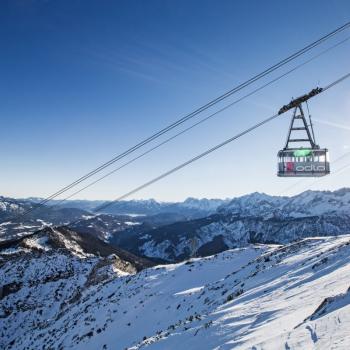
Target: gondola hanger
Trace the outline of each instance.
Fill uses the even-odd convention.
[[[278,152],[278,170],[277,175],[281,177],[317,177],[324,176],[330,173],[330,169],[328,155],[328,150],[325,148],[321,149],[318,144],[316,144],[312,121],[308,106],[309,125],[307,122],[302,105],[303,103],[307,104],[307,100],[319,93],[322,92],[322,88],[316,88],[309,93],[291,101],[289,104],[284,106],[280,109],[279,114],[285,113],[287,110],[293,109],[292,117],[288,131],[286,143],[284,148]]]

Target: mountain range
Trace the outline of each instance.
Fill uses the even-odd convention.
[[[110,201],[92,200],[67,200],[63,202],[60,200],[54,200],[50,201],[50,204],[59,208],[74,208],[92,212],[96,210],[99,213],[104,213],[116,215],[154,215],[166,213],[176,213],[185,215],[198,216],[205,215],[214,211],[221,205],[229,202],[229,199],[208,199],[206,198],[198,199],[190,197],[182,202],[160,202],[153,199],[143,200],[123,200],[113,203]],[[26,202],[36,203],[41,202],[44,198],[32,198],[21,199]],[[102,204],[112,204],[101,211],[97,210]]]
[[[146,256],[157,261],[170,262],[176,262],[196,256],[204,256],[217,253],[225,250],[244,246],[250,243],[286,243],[307,237],[323,235],[337,235],[350,233],[350,189],[342,189],[332,192],[308,191],[293,197],[280,197],[257,193],[236,198],[226,204],[221,205],[215,213],[203,218],[188,220],[154,228],[149,230],[140,226],[130,228],[110,237],[110,242],[117,245],[138,255]]]
[[[33,212],[26,222],[10,222],[10,216],[33,206],[38,199],[17,200],[0,197],[0,217],[3,221],[0,225],[0,236],[13,238],[33,232],[47,225],[56,226],[68,225],[72,229],[82,234],[86,233],[96,237],[116,247],[158,262],[178,262],[191,257],[214,254],[225,250],[244,246],[250,243],[270,243],[283,244],[307,237],[323,235],[337,235],[350,233],[350,189],[344,188],[336,191],[307,191],[293,197],[273,196],[261,193],[254,193],[229,200],[188,199],[179,203],[159,203],[154,200],[138,201],[123,201],[117,204],[119,214],[92,213],[79,208],[71,209],[59,206],[45,207]]]

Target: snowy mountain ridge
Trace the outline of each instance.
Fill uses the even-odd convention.
[[[164,202],[153,199],[142,199],[138,200],[134,199],[130,200],[123,200],[115,203],[103,212],[120,215],[133,214],[152,215],[167,212],[177,212],[192,209],[206,214],[215,212],[218,207],[229,202],[229,199],[212,199],[202,198],[200,199],[190,197],[181,202]],[[108,201],[96,200],[68,200],[62,203],[60,200],[53,200],[49,202],[59,207],[66,208],[76,208],[91,211],[97,208],[102,204],[108,203]],[[31,197],[26,199],[21,199],[21,201],[33,203],[37,203],[43,200],[42,198]]]
[[[350,235],[335,237],[312,238],[283,246],[269,245],[254,245],[224,252],[207,258],[193,259],[179,264],[159,266],[128,274],[97,264],[98,258],[69,255],[54,256],[48,253],[32,254],[26,263],[20,259],[2,262],[0,280],[2,286],[13,286],[11,291],[2,296],[0,314],[0,347],[7,349],[37,349],[45,346],[52,349],[130,349],[182,349],[185,343],[188,350],[201,349],[205,350],[220,349],[250,350],[275,349],[348,349],[350,345],[350,296],[349,292],[350,270]],[[6,251],[0,257],[17,253]]]
[[[256,192],[231,199],[208,199],[204,198],[200,199],[190,197],[182,202],[158,202],[154,199],[121,201],[114,204],[113,214],[128,214],[135,210],[135,214],[152,215],[164,211],[178,211],[184,208],[200,210],[207,213],[208,215],[216,212],[244,215],[264,216],[272,213],[297,217],[302,216],[309,216],[335,212],[350,213],[350,188],[343,188],[335,191],[314,191],[308,190],[292,197],[282,196],[274,196],[263,193]],[[40,198],[32,198],[19,200],[0,196],[0,211],[16,211],[22,206],[32,207],[37,202],[41,200]],[[61,205],[62,208],[76,208],[90,211],[105,201],[70,200]],[[55,199],[51,203],[55,205]]]
[[[218,212],[224,214],[257,216],[264,217],[271,217],[271,215],[282,217],[302,217],[336,213],[350,214],[350,189],[344,188],[334,191],[306,191],[293,197],[273,196],[257,192],[233,199],[227,205],[223,205],[218,208]]]

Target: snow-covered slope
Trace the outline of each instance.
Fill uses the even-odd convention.
[[[234,249],[207,258],[195,259],[175,265],[159,266],[129,275],[110,269],[106,272],[96,272],[96,258],[80,259],[73,255],[56,257],[50,254],[43,262],[42,256],[33,256],[26,264],[22,258],[2,264],[0,278],[2,286],[11,284],[1,302],[0,321],[0,347],[6,349],[36,349],[44,347],[52,349],[168,349],[270,349],[350,349],[350,291],[350,236],[308,239],[284,246],[263,245]],[[97,276],[107,276],[100,281],[96,280]],[[2,254],[14,254],[8,251]]]

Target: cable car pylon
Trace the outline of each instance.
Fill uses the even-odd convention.
[[[320,177],[330,174],[330,166],[329,162],[328,149],[319,147],[315,140],[315,136],[311,119],[311,115],[309,113],[309,125],[306,119],[302,106],[303,102],[307,104],[308,99],[322,92],[323,88],[315,88],[308,93],[296,99],[293,99],[289,104],[284,106],[279,110],[279,114],[285,113],[289,110],[293,109],[292,117],[288,131],[286,143],[284,148],[278,152],[278,168],[277,175],[280,177]]]

